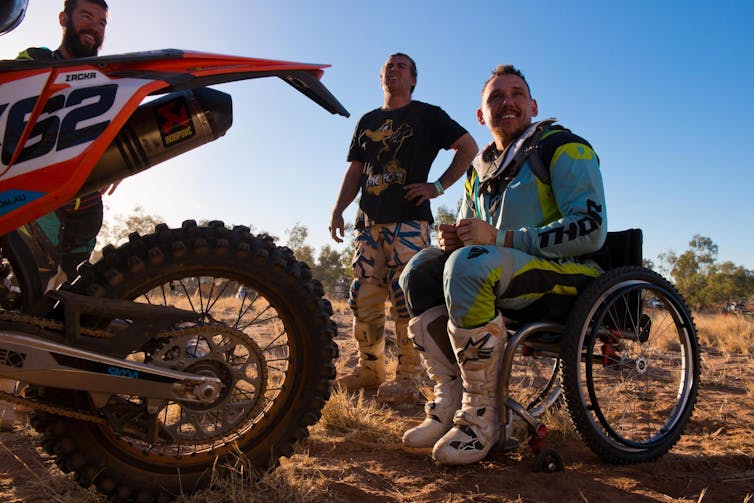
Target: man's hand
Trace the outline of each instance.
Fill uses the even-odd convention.
[[[334,212],[331,217],[329,226],[329,230],[331,234],[332,239],[339,243],[343,242],[344,233],[345,227],[344,220],[341,213],[336,213]]]
[[[472,218],[470,219],[463,219],[456,223],[455,228],[458,238],[463,244],[463,246],[480,245],[495,245],[497,240],[498,229],[491,225],[479,219]]]
[[[457,234],[455,225],[445,224],[440,224],[438,227],[438,239],[440,248],[447,253],[449,253],[463,246],[463,244]]]
[[[403,186],[405,193],[404,197],[409,200],[413,200],[416,199],[416,206],[420,206],[424,202],[439,196],[437,187],[432,183],[414,183]]]

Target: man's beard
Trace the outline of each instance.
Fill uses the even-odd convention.
[[[74,28],[71,20],[69,18],[63,38],[63,44],[67,49],[70,54],[77,58],[90,57],[97,56],[97,55],[102,44],[102,39],[100,39],[97,33],[91,30],[84,29],[78,32]],[[90,47],[82,44],[81,39],[81,34],[88,34],[92,35],[95,41],[94,45]]]

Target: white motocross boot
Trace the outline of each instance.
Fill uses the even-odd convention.
[[[462,389],[459,371],[447,332],[448,316],[446,306],[437,306],[426,311],[409,322],[408,333],[424,363],[428,376],[434,383],[434,399],[425,404],[426,417],[422,423],[406,431],[401,439],[404,447],[415,449],[431,448],[453,426],[453,417],[461,402]]]
[[[486,456],[498,439],[499,430],[498,405],[498,376],[500,360],[506,344],[506,333],[502,316],[498,314],[494,319],[484,326],[470,329],[457,328],[452,322],[448,323],[450,338],[460,369],[463,385],[463,392],[461,408],[454,416],[454,427],[443,436],[434,446],[432,456],[437,462],[447,465],[454,465],[475,463]]]
[[[385,380],[385,351],[384,328],[384,318],[368,322],[361,322],[354,319],[353,326],[353,333],[358,343],[359,359],[357,366],[348,373],[338,378],[335,382],[342,388],[349,391],[355,391],[362,388],[371,389],[379,387]]]

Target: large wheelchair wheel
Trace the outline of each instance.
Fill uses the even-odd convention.
[[[571,418],[581,437],[596,454],[610,463],[623,464],[651,461],[665,454],[679,439],[695,407],[699,382],[700,362],[698,341],[693,319],[682,297],[670,283],[657,273],[642,267],[630,266],[612,270],[597,279],[579,296],[569,317],[561,347],[563,362],[563,387]]]

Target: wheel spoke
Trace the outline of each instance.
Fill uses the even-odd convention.
[[[579,298],[569,321],[563,351],[578,356],[565,358],[564,385],[569,411],[579,432],[593,450],[611,462],[645,461],[662,455],[677,441],[693,409],[698,387],[699,358],[698,345],[691,317],[681,297],[665,279],[651,271],[638,267],[627,267],[610,272],[595,281]]]
[[[164,401],[153,415],[148,414],[145,398],[115,394],[95,411],[109,419],[104,425],[52,414],[46,415],[47,426],[39,428],[47,444],[64,453],[74,452],[82,460],[73,470],[86,481],[94,471],[110,493],[137,495],[141,498],[157,500],[163,491],[177,494],[185,487],[199,487],[208,480],[205,475],[241,451],[254,465],[254,469],[265,470],[285,454],[316,420],[329,396],[329,383],[334,377],[333,355],[337,354],[330,306],[306,265],[297,261],[289,249],[277,246],[269,236],[253,236],[246,227],[228,229],[219,221],[202,228],[189,221],[177,230],[160,223],[153,234],[129,236],[129,244],[104,249],[102,261],[89,266],[76,282],[64,287],[79,295],[94,291],[103,297],[177,308],[198,314],[161,330],[126,356],[131,361],[172,369],[218,380],[223,384],[212,401]],[[96,407],[86,392],[47,389],[51,403],[81,409]],[[100,314],[81,319],[92,329],[118,328],[133,321]]]

